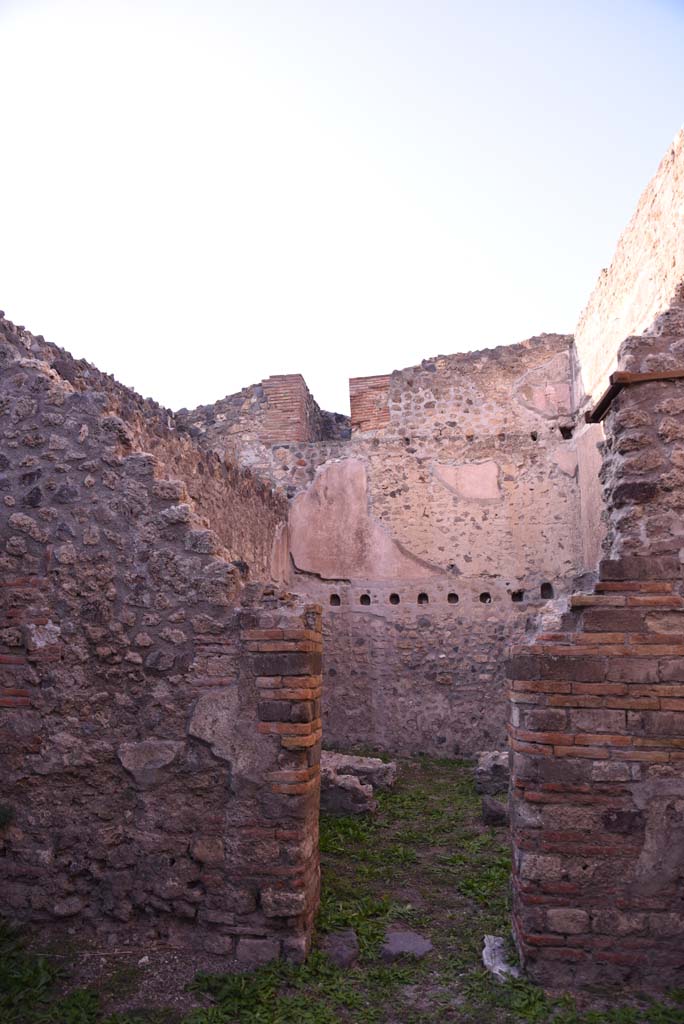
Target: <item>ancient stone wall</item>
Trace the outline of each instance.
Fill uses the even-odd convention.
[[[349,383],[351,422],[352,429],[364,431],[369,430],[381,429],[387,425],[390,419],[389,408],[389,395],[390,375],[382,375],[362,378],[352,378]]]
[[[96,371],[2,320],[0,332],[0,751],[3,779],[0,872],[0,912],[54,938],[66,929],[75,939],[113,945],[158,943],[256,962],[279,955],[302,957],[307,947],[318,897],[318,816],[321,668],[320,612],[317,607],[262,583],[245,583],[250,574],[269,580],[276,537],[285,527],[285,503],[268,486],[196,446],[189,436],[178,433],[172,417]]]
[[[523,961],[531,977],[553,988],[615,983],[659,991],[684,980],[684,913],[681,903],[684,853],[684,583],[680,553],[684,500],[677,464],[684,450],[681,436],[672,436],[671,409],[683,407],[682,384],[662,382],[625,389],[616,401],[607,421],[607,436],[614,455],[606,461],[604,476],[610,509],[614,558],[603,562],[595,594],[577,596],[560,632],[540,635],[532,646],[519,648],[511,664],[512,815],[514,848],[514,930]],[[639,481],[620,469],[641,458]],[[679,527],[672,532],[668,524],[676,518]]]
[[[603,271],[580,319],[575,335],[578,358],[578,397],[588,396],[593,402],[606,387],[609,374],[616,369],[624,340],[628,337],[647,333],[671,333],[667,326],[684,308],[684,293],[681,286],[684,270],[684,128],[675,139],[640,199],[636,211],[618,242],[615,255],[609,267]]]
[[[195,436],[202,436],[205,445],[223,454],[226,450],[243,452],[252,441],[262,445],[304,443],[310,441],[333,440],[349,436],[349,417],[321,410],[310,393],[302,376],[294,374],[273,376],[234,395],[230,395],[212,405],[199,407],[191,412],[185,409],[178,412],[178,420]]]
[[[619,369],[638,375],[642,373],[664,375],[662,380],[635,381],[616,397],[607,419],[607,433],[601,476],[605,494],[607,531],[604,548],[607,559],[621,559],[637,555],[655,560],[663,558],[678,560],[684,548],[684,385],[681,380],[668,380],[668,373],[674,370],[684,374],[684,319],[679,334],[643,335],[626,339],[619,358]],[[664,570],[663,575],[669,579],[670,572]]]
[[[282,488],[291,499],[290,546],[297,589],[325,608],[326,738],[333,745],[369,744],[403,752],[468,753],[503,742],[505,714],[504,646],[557,608],[585,567],[579,530],[579,497],[572,403],[571,337],[546,335],[518,345],[433,359],[387,376],[352,380],[352,438],[271,444],[256,441],[248,428],[235,456]],[[202,440],[219,452],[236,438],[203,410],[187,415]]]
[[[658,170],[580,322],[576,338],[546,334],[514,346],[424,360],[419,366],[351,382],[351,418],[320,411],[300,375],[280,375],[202,409],[172,414],[5,320],[0,322],[0,730],[3,778],[0,910],[45,929],[111,942],[160,942],[254,962],[306,953],[318,896],[317,820],[322,719],[329,744],[454,755],[502,744],[507,706],[503,654],[510,641],[514,930],[529,974],[552,988],[611,983],[660,988],[683,981],[684,711],[684,135],[680,135]],[[300,598],[276,588],[291,579]],[[589,594],[601,548],[600,579]]]
[[[653,338],[662,335],[671,336],[684,331],[684,133],[682,129],[675,139],[640,199],[634,214],[619,240],[610,266],[602,272],[576,328],[575,402],[579,414],[577,438],[579,476],[582,498],[581,528],[587,562],[597,562],[605,530],[601,487],[598,479],[597,446],[603,439],[602,425],[582,425],[582,414],[593,406],[608,386],[610,374],[617,369],[626,337],[646,334]],[[650,361],[647,353],[643,353],[642,369],[649,369]],[[656,364],[661,359],[655,350]]]
[[[682,316],[684,138],[681,134],[641,201],[608,274],[602,277],[578,332],[579,375],[597,395],[609,387],[598,371],[610,365],[626,375],[608,394],[601,480],[604,491],[604,558],[595,592],[576,595],[559,631],[540,634],[533,644],[515,649],[511,664],[512,830],[514,850],[514,932],[525,967],[533,978],[552,988],[617,985],[659,991],[684,982],[684,912],[681,899],[684,862],[684,320]],[[632,329],[646,332],[624,337]]]
[[[184,486],[182,500],[190,503],[198,525],[212,532],[203,542],[217,552],[220,547],[227,558],[242,562],[256,580],[282,579],[283,568],[279,542],[287,520],[287,502],[266,484],[229,458],[218,457],[199,446],[171,412],[141,397],[83,360],[75,360],[67,353],[24,330],[1,320],[7,343],[12,342],[21,359],[40,362],[63,390],[65,402],[75,395],[91,417],[100,417],[102,445],[124,455],[134,451],[153,454],[163,473],[169,477],[182,479]],[[35,401],[27,396],[13,424],[14,435],[7,436],[7,445],[13,445],[23,423],[26,430],[35,428],[36,448],[44,443],[58,445],[57,430],[65,421],[60,409],[51,415],[55,421],[35,426]],[[43,486],[38,476],[18,500],[38,507],[44,499]],[[87,434],[79,443],[79,452],[89,451]],[[72,495],[69,504],[77,503],[79,497]],[[30,459],[27,455],[26,466],[30,469]]]

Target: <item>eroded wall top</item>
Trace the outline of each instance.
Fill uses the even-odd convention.
[[[585,396],[596,399],[607,386],[609,374],[617,367],[618,350],[625,338],[652,330],[658,333],[672,330],[674,320],[684,322],[684,128],[677,136],[643,194],[632,218],[620,239],[610,267],[602,272],[577,327],[575,338],[579,366],[578,401]]]
[[[350,381],[351,424],[354,435],[378,432],[394,436],[410,432],[460,434],[468,439],[495,429],[517,429],[525,411],[549,420],[562,419],[570,422],[572,415],[571,376],[570,367],[572,335],[544,334],[519,343],[471,352],[462,352],[425,359],[419,364],[382,376],[354,378]]]
[[[179,492],[188,506],[188,515],[204,533],[203,549],[249,568],[253,580],[282,579],[285,569],[281,539],[287,519],[287,501],[250,471],[198,444],[183,421],[150,399],[145,399],[89,364],[2,318],[0,313],[0,361],[4,374],[0,413],[9,388],[10,371],[23,371],[28,381],[39,379],[58,393],[73,417],[82,408],[99,423],[104,440],[122,457],[135,453],[150,453],[157,462],[159,473],[183,484]],[[7,439],[7,444],[22,444],[25,432],[36,434],[36,444],[44,442],[47,428],[36,423],[36,401],[29,383],[23,385],[21,424],[17,419],[16,437]],[[30,495],[21,493],[19,501],[39,507],[50,503],[50,496],[39,481]],[[82,445],[93,443],[92,430],[85,421]],[[59,424],[72,422],[59,411]],[[2,475],[0,489],[9,485]]]
[[[319,466],[310,487],[304,480],[291,508],[290,533],[293,559],[296,567],[328,579],[421,579],[451,573],[467,576],[506,576],[516,583],[544,572],[544,579],[571,576],[581,569],[576,540],[577,503],[576,458],[572,437],[570,348],[571,337],[548,334],[519,344],[473,353],[441,356],[384,377],[354,380],[353,437],[334,458]],[[284,465],[275,451],[271,468],[272,479],[283,481]]]
[[[221,453],[227,449],[235,451],[250,443],[270,445],[282,442],[310,442],[345,438],[349,431],[349,419],[345,415],[322,411],[310,393],[302,374],[289,374],[272,376],[235,394],[229,395],[213,404],[199,407],[191,411],[184,409],[177,414],[179,420],[196,436],[202,438],[203,444]]]

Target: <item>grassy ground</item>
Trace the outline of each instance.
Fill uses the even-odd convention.
[[[684,992],[662,1002],[580,1013],[569,998],[552,1001],[526,981],[500,985],[481,969],[482,936],[486,933],[507,935],[509,856],[506,831],[486,828],[479,822],[479,800],[472,786],[472,768],[464,763],[423,759],[402,764],[401,778],[393,792],[381,795],[379,813],[373,818],[327,818],[322,821],[323,898],[318,924],[319,935],[342,928],[355,927],[362,951],[356,968],[337,969],[318,948],[301,968],[276,963],[251,974],[198,975],[190,987],[196,1009],[185,1011],[160,1008],[112,1013],[112,1006],[140,1006],[138,970],[129,964],[105,970],[86,987],[78,987],[67,969],[56,970],[55,961],[25,952],[14,934],[0,931],[0,1024],[440,1024],[444,1022],[508,1024],[684,1024]],[[385,929],[390,923],[407,925],[431,940],[435,950],[425,958],[385,964],[379,955]]]

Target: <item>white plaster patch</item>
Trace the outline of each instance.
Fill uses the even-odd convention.
[[[235,686],[220,692],[201,696],[194,708],[188,726],[189,734],[209,744],[214,755],[230,766],[232,784],[242,783],[263,785],[264,773],[273,765],[273,736],[264,736],[256,732],[254,717],[257,713],[253,707],[248,713],[242,708],[239,689]]]
[[[25,628],[27,636],[27,646],[29,650],[37,650],[55,644],[59,639],[61,632],[60,627],[51,621],[42,625],[28,624]]]
[[[559,448],[553,454],[553,459],[561,471],[569,477],[575,477],[578,467],[578,459],[576,450]]]
[[[209,744],[215,756],[231,762],[236,755],[236,746],[240,742],[235,731],[239,705],[239,696],[237,688],[233,687],[221,693],[204,695],[197,701],[188,728],[189,734]]]
[[[465,500],[474,501],[485,501],[500,500],[501,492],[499,480],[500,473],[498,464],[492,460],[483,462],[455,465],[433,464],[433,472],[436,478],[451,491]]]
[[[556,354],[552,359],[522,375],[514,386],[514,397],[524,407],[545,417],[550,418],[571,413],[572,403],[570,388],[570,362],[568,353],[562,352]]]
[[[516,965],[508,963],[505,940],[502,936],[485,935],[482,957],[484,967],[500,982],[505,982],[511,977],[516,978],[520,977],[520,970]]]

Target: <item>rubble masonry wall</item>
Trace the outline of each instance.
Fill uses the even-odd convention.
[[[215,410],[199,409],[186,417],[199,442],[220,452],[232,444],[238,458],[291,497],[289,528],[294,586],[324,607],[326,701],[324,713],[326,741],[334,746],[369,745],[403,753],[466,754],[500,745],[505,739],[506,687],[503,667],[506,644],[530,630],[545,616],[554,615],[572,590],[574,579],[584,571],[572,395],[572,338],[545,334],[518,345],[425,360],[421,365],[389,375],[352,381],[351,437],[258,441],[264,410],[242,400],[241,420],[219,421]],[[234,397],[216,406],[236,408]]]
[[[587,393],[600,394],[609,384],[600,377],[607,368],[663,375],[661,380],[629,382],[613,400],[606,418],[600,484],[604,491],[605,551],[594,593],[577,595],[560,631],[540,634],[531,645],[517,647],[511,663],[512,831],[514,857],[513,890],[514,931],[524,966],[534,979],[553,989],[614,985],[660,991],[683,984],[684,976],[684,599],[684,380],[666,376],[684,368],[684,319],[682,309],[684,214],[684,135],[680,134],[643,196],[608,271],[603,274],[578,329],[579,376]]]
[[[271,585],[273,550],[285,526],[286,501],[246,471],[225,463],[177,431],[171,415],[3,319],[0,325],[0,750],[3,784],[0,841],[0,912],[52,940],[65,934],[103,946],[162,944],[254,963],[280,955],[301,958],[307,949],[318,898],[318,819],[321,671],[320,611]]]

